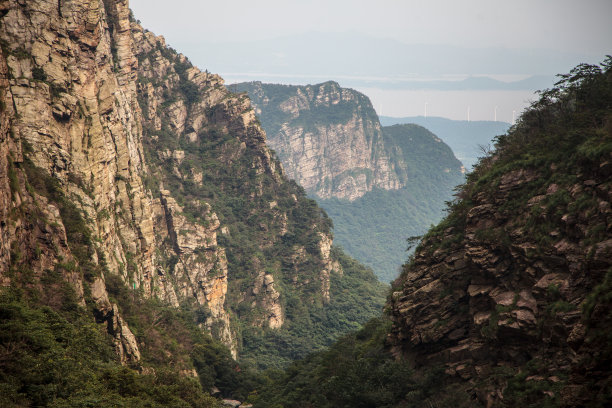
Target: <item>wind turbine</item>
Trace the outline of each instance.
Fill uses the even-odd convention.
[[[425,120],[427,117],[427,108],[428,102],[425,102],[424,114]]]

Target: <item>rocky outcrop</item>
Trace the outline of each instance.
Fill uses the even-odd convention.
[[[261,116],[268,134],[268,143],[277,153],[289,177],[295,180],[310,193],[322,198],[335,197],[354,200],[374,188],[399,189],[401,185],[389,162],[382,137],[380,124],[368,98],[353,90],[342,88],[334,81],[310,86],[287,86],[256,83],[239,84],[237,88],[247,90],[252,98],[256,113]],[[280,88],[284,94],[282,98],[268,97],[269,87]],[[278,116],[269,121],[268,116]]]
[[[209,203],[193,203],[201,216],[201,224],[190,222],[184,214],[182,209],[167,190],[161,190],[160,206],[153,207],[164,212],[157,214],[156,231],[163,242],[167,242],[165,250],[174,253],[177,258],[172,270],[158,272],[163,283],[160,287],[160,295],[174,305],[179,306],[178,299],[189,299],[194,298],[199,306],[208,307],[209,315],[203,325],[219,339],[229,347],[234,357],[237,357],[236,340],[230,326],[230,317],[225,308],[226,295],[228,288],[228,278],[227,261],[224,249],[217,246],[216,232],[220,225],[217,215],[211,212]],[[172,276],[172,281],[168,280],[166,275]]]
[[[110,302],[107,292],[105,283],[102,278],[96,278],[91,285],[91,293],[92,299],[96,307],[96,319],[100,322],[105,322],[107,326],[107,332],[113,337],[117,353],[122,364],[129,362],[138,362],[141,357],[137,342],[135,337],[122,317],[120,316],[117,305]]]
[[[555,118],[543,123],[542,110],[528,126],[529,112],[521,125],[499,143],[497,154],[482,160],[461,191],[446,220],[428,233],[396,282],[390,305],[394,326],[389,340],[394,352],[419,369],[437,364],[443,364],[447,374],[458,380],[486,406],[509,406],[506,398],[550,399],[563,406],[579,406],[603,397],[609,387],[609,341],[603,340],[601,328],[609,318],[608,284],[612,261],[610,256],[612,215],[609,203],[612,196],[612,184],[609,177],[609,144],[610,130],[598,116],[602,110],[575,113],[592,118],[588,125],[551,111]],[[546,166],[529,165],[513,156],[518,151],[537,156]],[[586,152],[586,146],[600,146],[602,153],[569,156],[561,151]],[[543,149],[532,138],[545,138],[551,150]],[[525,381],[532,383],[517,395],[516,387],[524,387]],[[588,126],[602,126],[597,132],[589,133]],[[562,141],[572,139],[572,147],[562,146]],[[589,100],[582,108],[600,103]]]
[[[331,256],[332,241],[330,237],[320,233],[320,238],[319,249],[321,253],[324,265],[319,276],[321,283],[323,298],[326,302],[330,302],[330,279],[332,272],[338,273],[341,276],[343,272],[342,267],[337,260],[334,260]]]
[[[257,82],[238,84],[234,86],[249,93],[256,112],[260,117],[268,135],[268,144],[276,151],[289,177],[297,181],[309,193],[323,199],[335,197],[352,201],[375,189],[396,190],[406,186],[408,180],[416,178],[412,163],[406,164],[403,160],[406,153],[402,149],[410,148],[409,143],[384,137],[384,131],[369,99],[364,95],[354,90],[340,87],[338,83],[329,81],[318,85],[294,86],[264,84]],[[451,164],[440,171],[461,174],[461,164],[452,156]]]
[[[4,78],[2,89],[5,100],[3,125],[9,128],[5,139],[12,167],[21,192],[17,201],[28,204],[18,213],[13,212],[13,225],[25,227],[22,233],[14,229],[5,234],[5,243],[20,242],[24,261],[37,269],[72,259],[73,246],[63,227],[74,219],[67,220],[65,211],[57,211],[56,197],[40,197],[27,186],[40,180],[29,180],[21,167],[37,168],[56,181],[66,199],[75,205],[85,221],[87,233],[95,237],[95,253],[74,262],[92,262],[99,265],[103,261],[109,273],[122,274],[148,295],[152,294],[151,279],[155,267],[153,227],[148,196],[144,191],[140,175],[146,169],[140,147],[141,128],[134,84],[130,79],[135,75],[129,54],[122,51],[131,46],[131,32],[118,29],[110,32],[104,12],[112,12],[118,27],[125,27],[128,11],[126,2],[108,2],[104,6],[101,1],[60,2],[40,0],[26,2],[9,1],[3,3],[2,29]],[[137,351],[131,352],[129,329],[115,313],[117,334],[130,354],[137,358]],[[82,276],[74,272],[66,272],[82,297]],[[135,260],[133,276],[127,276],[125,266],[130,255]],[[2,261],[3,273],[17,258],[14,250],[11,258]],[[27,163],[22,166],[24,145],[27,150]],[[122,52],[114,53],[116,42]],[[38,217],[27,217],[28,212],[36,213]],[[113,63],[117,64],[119,74],[114,70]],[[32,221],[39,225],[33,229]]]
[[[264,310],[265,314],[260,324],[263,326],[266,325],[273,329],[281,328],[285,321],[280,300],[280,293],[274,288],[274,276],[271,274],[265,274],[265,271],[259,270],[254,286],[252,289],[252,294],[255,298],[252,302],[251,306],[256,307],[258,306]],[[257,260],[255,263],[258,264]]]

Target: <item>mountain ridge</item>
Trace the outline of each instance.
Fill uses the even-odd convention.
[[[388,282],[394,279],[403,260],[405,238],[423,234],[428,226],[441,218],[444,201],[451,199],[452,189],[463,180],[463,168],[449,147],[428,130],[416,125],[404,125],[382,127],[369,99],[358,91],[340,87],[337,82],[329,81],[319,84],[304,86],[268,84],[257,82],[229,85],[230,89],[247,91],[253,100],[253,105],[268,135],[268,143],[277,153],[287,174],[304,187],[334,219],[336,240],[352,255],[374,269],[381,279]]]
[[[612,183],[612,56],[599,65],[581,64],[564,76],[523,114],[507,134],[496,137],[495,147],[480,161],[448,207],[448,215],[424,236],[393,286],[383,317],[371,320],[361,331],[347,335],[328,349],[296,363],[284,375],[263,390],[257,405],[336,407],[340,405],[390,407],[435,406],[480,407],[602,407],[610,405],[612,384],[612,339],[609,328],[612,317]]]

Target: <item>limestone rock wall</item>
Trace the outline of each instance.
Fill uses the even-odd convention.
[[[334,197],[352,200],[362,196],[373,188],[398,189],[403,186],[394,169],[386,152],[380,124],[369,99],[364,95],[351,89],[341,88],[336,82],[328,82],[316,85],[283,87],[285,95],[281,98],[271,100],[261,83],[254,83],[238,85],[246,88],[251,96],[256,112],[260,115],[268,110],[275,112],[277,126],[268,130],[268,143],[277,153],[283,164],[289,178],[296,180],[308,192],[324,199]]]
[[[255,253],[283,247],[286,234],[297,242],[286,258],[297,262],[288,266],[312,292],[329,300],[330,257],[313,248],[331,243],[331,235],[320,214],[294,184],[285,179],[281,166],[266,147],[265,134],[246,95],[228,92],[221,77],[193,67],[187,59],[166,45],[164,38],[146,31],[133,19],[126,0],[53,1],[49,0],[7,0],[0,2],[0,102],[0,284],[10,285],[13,268],[26,265],[39,275],[49,268],[60,268],[76,290],[82,304],[94,304],[98,322],[105,322],[123,362],[136,361],[140,358],[136,339],[106,292],[105,275],[120,275],[127,286],[146,297],[155,296],[175,306],[188,304],[202,312],[201,327],[226,344],[236,357],[238,349],[237,329],[229,300],[255,302],[250,323],[274,329],[282,327],[285,321],[281,291],[287,286],[279,263],[257,266]],[[219,242],[218,231],[231,238],[231,228],[213,208],[224,208],[220,198],[249,207],[241,216],[249,223],[252,254],[243,255],[252,268],[245,272],[230,269],[230,255],[235,259],[242,247],[226,248]],[[232,168],[223,180],[212,170]],[[308,239],[313,245],[308,253],[300,242]],[[298,207],[303,206],[312,215],[301,216]],[[212,151],[209,164],[204,157]],[[302,228],[295,239],[297,224]]]
[[[122,30],[129,12],[126,2],[103,2],[98,1],[64,2],[36,1],[5,1],[2,5],[2,23],[0,34],[5,72],[3,89],[9,134],[9,166],[20,183],[14,201],[26,205],[21,211],[12,211],[13,225],[25,224],[27,231],[9,231],[6,242],[16,240],[23,249],[19,251],[39,259],[29,263],[38,271],[72,257],[63,227],[68,220],[62,218],[58,208],[27,186],[37,180],[28,180],[20,169],[24,163],[23,150],[27,150],[28,166],[33,166],[56,181],[64,196],[78,208],[94,241],[95,252],[90,254],[92,263],[104,266],[108,272],[121,274],[147,295],[152,293],[152,278],[155,264],[153,247],[154,241],[150,199],[144,191],[140,175],[146,168],[142,160],[140,113],[132,79],[135,74],[133,61],[126,49],[131,47],[131,34]],[[114,318],[118,342],[128,344],[125,355],[137,361],[139,355],[133,337],[115,309]],[[70,279],[82,297],[82,277],[74,272]],[[126,272],[128,253],[134,257],[136,267],[131,277]],[[27,216],[29,211],[42,213],[37,223]],[[8,267],[14,259],[2,263],[3,268]],[[118,28],[109,30],[109,22]],[[122,44],[116,53],[115,43]],[[32,230],[32,222],[39,225]]]
[[[161,280],[159,294],[172,302],[194,296],[200,305],[205,305],[211,313],[206,325],[235,352],[237,340],[231,324],[231,309],[242,303],[249,305],[250,313],[241,315],[241,320],[258,327],[277,329],[285,324],[285,312],[282,300],[282,280],[292,280],[284,275],[278,263],[255,253],[265,251],[281,251],[283,236],[294,233],[293,219],[296,207],[304,204],[305,196],[296,197],[297,187],[287,181],[279,163],[271,154],[266,142],[266,134],[260,125],[247,95],[226,90],[222,77],[194,68],[186,57],[168,48],[163,37],[152,34],[133,21],[132,30],[139,65],[138,86],[139,101],[144,113],[145,150],[150,152],[150,173],[154,189],[159,188],[160,201],[155,200],[155,232],[166,262],[175,256],[178,260]],[[321,297],[329,301],[329,276],[334,262],[330,259],[331,233],[318,225],[319,220],[313,218],[307,232],[321,247],[327,245],[327,253],[307,254],[302,245],[296,244],[286,258],[290,269],[308,286],[315,286]],[[211,207],[222,208],[228,204],[216,202],[215,194],[204,197],[202,191],[212,189],[220,195],[240,200],[240,207],[246,209],[241,218],[259,217],[254,226],[234,225],[245,221],[239,218],[225,225]],[[231,228],[243,229],[238,234],[249,235],[251,248],[221,248],[216,238],[220,231],[232,241]],[[226,260],[230,256],[244,258],[234,261],[240,278],[231,279],[230,269]],[[179,196],[191,196],[190,201],[178,204]],[[312,269],[317,265],[316,278],[304,272]],[[203,222],[198,223],[188,219],[187,213]],[[186,192],[185,185],[194,185],[192,192]],[[223,168],[233,168],[235,173],[227,173]]]

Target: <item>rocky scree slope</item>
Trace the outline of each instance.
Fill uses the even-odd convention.
[[[265,146],[265,134],[258,124],[246,96],[228,93],[219,76],[200,71],[132,19],[127,0],[63,2],[41,0],[0,2],[1,80],[1,166],[0,279],[3,286],[47,290],[44,283],[49,270],[71,284],[78,305],[91,309],[99,322],[104,322],[123,364],[141,364],[141,350],[154,344],[143,331],[135,333],[124,317],[131,302],[123,289],[130,288],[133,299],[159,299],[163,303],[188,310],[197,325],[225,344],[235,357],[240,349],[255,363],[268,359],[275,365],[329,342],[343,330],[356,326],[379,308],[384,288],[364,269],[333,248],[327,216],[293,183],[286,180],[277,161]],[[290,346],[283,351],[262,338],[272,332]],[[354,296],[359,296],[365,307],[357,312],[348,310]],[[182,362],[187,372],[193,368],[193,362]],[[305,336],[317,341],[296,343]]]
[[[448,377],[463,384],[466,390],[485,406],[605,406],[610,404],[612,344],[609,327],[611,321],[612,235],[612,104],[612,60],[609,56],[602,66],[581,65],[565,76],[525,113],[507,136],[498,137],[495,151],[478,164],[449,210],[449,216],[424,237],[413,258],[395,284],[388,308],[394,322],[389,340],[395,354],[417,370],[441,364]]]

